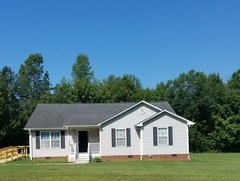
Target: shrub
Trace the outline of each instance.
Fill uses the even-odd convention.
[[[97,156],[98,157],[94,157],[92,161],[96,163],[98,163],[103,162],[101,158]]]

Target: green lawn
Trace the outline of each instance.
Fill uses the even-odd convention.
[[[184,181],[191,181],[200,180],[198,181],[208,180],[215,181],[240,180],[240,153],[206,153],[202,154],[191,154],[191,161],[113,161],[108,161],[101,163],[92,163],[84,165],[79,165],[48,161],[30,161],[29,159],[25,159],[5,164],[0,164],[0,180],[48,180],[52,181],[59,180],[93,180],[97,181],[106,180],[162,180],[173,181],[171,180]]]

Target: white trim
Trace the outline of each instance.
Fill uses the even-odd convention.
[[[102,143],[101,145],[102,141],[100,140],[102,140],[101,136],[102,138],[101,134],[101,130],[102,131],[100,127],[99,132],[99,145],[100,143],[99,148],[99,153],[101,158],[102,154]]]
[[[90,140],[89,142],[90,136],[90,131],[88,130],[77,130],[77,144],[76,142],[78,149],[77,153],[78,155],[81,154],[88,153],[89,146]],[[87,132],[87,139],[88,137],[87,144],[88,142],[87,152],[80,152],[79,143],[79,132]]]
[[[188,158],[190,161],[189,150],[189,127],[191,126],[187,126],[187,134],[186,132],[187,136],[187,150]]]
[[[59,128],[24,128],[24,130],[30,130],[31,129],[33,131],[39,131],[43,130],[44,131],[55,130],[59,131],[63,130],[67,130],[67,128],[61,127]]]
[[[160,111],[161,111],[163,110],[159,108],[143,100],[139,102],[140,103],[135,104],[132,106],[119,113],[108,119],[98,124],[99,126],[113,119],[126,112],[143,103],[144,104],[145,104]]]
[[[143,147],[144,149],[143,144],[143,127],[141,127],[140,130],[140,155],[141,153],[140,157],[141,155],[141,160],[143,160],[143,153],[144,155]]]
[[[98,125],[64,125],[64,126],[66,129],[71,128],[100,128],[100,126]]]
[[[31,161],[33,158],[33,154],[32,143],[33,145],[32,138],[32,133],[30,129],[29,130],[29,154]]]
[[[180,119],[186,122],[188,126],[194,125],[195,123],[178,115],[171,112],[167,110],[164,110],[160,112],[155,114],[155,115],[152,116],[138,123],[136,126],[141,127],[142,127],[144,123],[160,115],[164,113],[167,113]]]

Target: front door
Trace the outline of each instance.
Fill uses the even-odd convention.
[[[84,153],[88,152],[88,131],[79,131],[78,134],[79,151],[80,153]]]

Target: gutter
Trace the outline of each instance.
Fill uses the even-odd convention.
[[[63,126],[65,129],[72,128],[100,128],[100,126],[98,125],[65,125]]]
[[[30,130],[34,131],[41,130],[67,130],[67,129],[63,127],[58,127],[60,128],[26,128],[22,129],[27,131]]]

